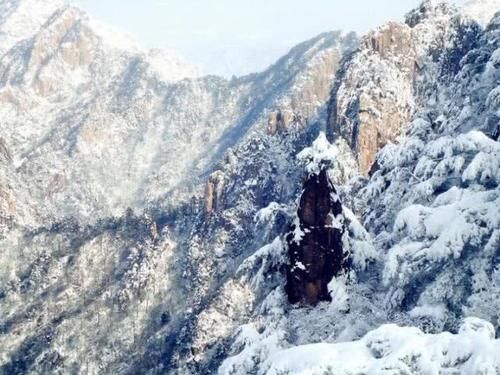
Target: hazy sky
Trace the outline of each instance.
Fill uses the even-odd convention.
[[[154,47],[174,49],[191,62],[201,67],[204,73],[229,75],[234,74],[238,75],[264,69],[294,45],[325,31],[341,29],[347,31],[352,30],[362,33],[389,20],[401,20],[406,12],[419,4],[421,0],[68,0],[78,5],[101,20],[113,25],[134,35],[146,47]],[[462,4],[464,0],[453,0]]]

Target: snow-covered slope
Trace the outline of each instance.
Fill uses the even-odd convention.
[[[22,40],[6,51],[1,60],[0,95],[4,143],[9,151],[17,176],[12,183],[30,187],[30,196],[46,203],[35,211],[26,203],[27,197],[18,196],[18,219],[27,224],[50,221],[53,217],[77,216],[81,220],[87,221],[110,215],[121,215],[128,206],[140,211],[150,200],[162,198],[167,194],[175,201],[177,195],[190,190],[199,175],[204,175],[212,169],[215,160],[254,123],[267,121],[267,113],[281,101],[293,100],[297,103],[285,104],[296,108],[306,118],[312,115],[329,94],[329,79],[322,79],[321,86],[315,87],[315,81],[303,84],[306,75],[320,68],[319,77],[332,75],[343,50],[351,43],[349,38],[333,33],[323,35],[299,47],[276,66],[259,75],[231,81],[215,77],[205,77],[195,80],[181,80],[193,75],[192,68],[164,51],[142,52],[129,37],[123,36],[91,19],[76,8],[63,5],[50,15],[34,35]],[[28,5],[20,1],[13,17]],[[10,30],[8,17],[3,27]],[[17,194],[21,195],[24,189],[16,188]],[[37,20],[47,14],[40,11]]]
[[[483,26],[487,25],[500,8],[500,0],[469,0],[464,6],[464,10],[465,14],[466,14],[474,19]]]
[[[10,0],[3,0],[0,4],[0,56],[20,41],[33,36],[55,11],[63,6],[63,1],[54,0],[40,1],[34,0],[30,1]]]
[[[261,282],[286,259],[286,244],[281,240],[261,249],[248,261],[259,271],[247,277],[266,295],[247,324],[241,326],[233,347],[233,356],[225,360],[219,370],[221,374],[268,373],[314,374],[375,373],[431,373],[498,374],[500,369],[494,353],[499,349],[493,331],[499,328],[498,303],[500,297],[498,285],[500,243],[498,233],[500,228],[498,179],[500,104],[493,101],[499,86],[497,55],[499,46],[498,15],[483,31],[452,8],[428,2],[408,15],[407,25],[414,30],[425,26],[442,40],[442,30],[447,35],[445,45],[434,51],[432,38],[418,61],[421,65],[410,83],[414,109],[399,138],[379,151],[368,177],[357,177],[342,187],[340,196],[345,205],[353,268],[347,275],[338,277],[331,285],[333,301],[313,308],[290,308],[285,301],[283,285],[271,288]],[[366,92],[366,86],[351,85],[374,70],[383,75],[386,67],[374,64],[355,64],[358,58],[371,53],[371,46],[363,44],[345,65],[352,71],[342,76],[341,87],[351,88],[350,98]],[[483,343],[472,344],[459,328],[463,317],[478,316],[494,324],[476,321],[478,326],[488,326],[488,339]],[[346,117],[357,125],[371,124],[358,116],[365,108],[349,107]],[[345,95],[342,90],[334,91],[332,112]],[[368,109],[375,111],[386,99],[382,97],[373,100]],[[420,329],[389,326],[376,327],[388,323],[416,326]],[[372,338],[383,351],[370,350]],[[441,331],[462,332],[455,337]],[[429,33],[417,33],[418,37],[429,38]],[[362,340],[336,344],[329,343],[357,340],[367,334]],[[340,126],[341,132],[353,131]]]
[[[184,66],[163,64],[166,52],[142,52],[128,36],[120,37],[74,7],[62,6],[29,13],[30,17],[39,16],[34,33],[19,36],[0,58],[1,144],[0,174],[1,252],[1,371],[14,373],[50,371],[117,372],[173,368],[174,360],[185,363],[188,358],[182,345],[173,345],[175,337],[186,334],[185,346],[189,345],[190,325],[219,289],[223,271],[208,272],[213,262],[222,263],[221,252],[226,251],[225,259],[238,258],[230,249],[237,237],[237,222],[253,221],[253,210],[276,194],[291,195],[293,190],[285,187],[286,176],[280,174],[294,163],[287,155],[308,143],[319,118],[324,116],[334,76],[344,52],[357,46],[356,35],[327,32],[294,48],[265,72],[228,81],[218,77],[166,80],[165,76]],[[209,190],[225,171],[232,180],[235,194],[224,198],[224,205],[229,208],[231,199],[242,198],[225,218],[217,218],[223,207]],[[0,4],[19,11],[30,4],[4,2]],[[201,236],[205,236],[207,251],[199,248]],[[10,31],[7,16],[1,27]],[[255,160],[253,170],[245,161]],[[257,169],[261,175],[267,178],[257,181]],[[225,262],[229,275],[233,266]]]
[[[230,80],[214,77],[187,78],[196,72],[167,52],[144,52],[129,37],[119,36],[76,8],[49,3],[26,13],[32,1],[0,1],[0,37],[9,40],[0,58],[0,349],[0,373],[234,374],[415,373],[498,373],[498,341],[493,338],[500,322],[499,216],[500,22],[498,14],[484,29],[458,8],[430,0],[409,13],[405,24],[389,23],[363,37],[331,31],[299,45],[264,72]],[[334,225],[343,227],[342,247],[349,255],[349,267],[327,284],[332,300],[311,306],[290,305],[285,288],[288,253],[287,233],[294,222],[304,177],[319,169],[328,165],[328,178],[336,184],[343,208]],[[31,24],[30,32],[16,25]],[[296,264],[307,272],[309,263]]]
[[[459,334],[454,335],[449,333],[434,334],[425,334],[417,328],[392,325],[385,325],[369,333],[358,341],[333,344],[322,343],[306,345],[277,352],[264,364],[260,373],[273,375],[286,373],[297,374],[375,374],[389,373],[402,374],[448,373],[477,374],[496,374],[500,372],[500,362],[497,354],[500,350],[500,340],[494,340],[494,330],[493,325],[475,318],[467,318],[460,330]]]

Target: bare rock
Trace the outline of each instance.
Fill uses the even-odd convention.
[[[368,174],[374,162],[376,154],[386,143],[396,141],[410,117],[413,105],[413,82],[417,59],[412,30],[408,25],[391,22],[366,36],[363,40],[357,55],[345,69],[343,73],[344,80],[336,89],[330,115],[330,125],[335,135],[339,135],[347,141],[355,153],[361,173]]]
[[[313,174],[306,179],[297,214],[297,218],[291,226],[286,238],[290,263],[287,270],[287,279],[286,290],[290,302],[306,305],[315,305],[319,302],[332,300],[327,286],[332,278],[348,267],[348,257],[344,250],[342,239],[345,230],[343,222],[342,207],[334,187],[324,168],[318,175]]]
[[[206,185],[205,194],[205,207],[207,213],[218,212],[222,209],[222,195],[224,187],[224,174],[220,171],[215,171],[210,177]]]

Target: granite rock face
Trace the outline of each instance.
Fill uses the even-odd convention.
[[[471,47],[471,41],[477,40],[478,26],[460,14],[456,8],[449,4],[426,1],[419,7],[408,14],[405,23],[389,22],[365,36],[356,52],[346,60],[337,75],[337,82],[333,90],[329,114],[329,125],[334,137],[340,137],[346,140],[355,153],[360,171],[367,176],[375,161],[377,152],[388,143],[398,143],[398,138],[407,130],[405,126],[409,121],[421,102],[427,100],[428,93],[420,91],[420,81],[423,76],[422,72],[431,71],[428,67],[437,61],[443,61],[443,68],[453,64],[453,75],[458,68],[460,60]]]
[[[290,302],[306,305],[315,305],[321,301],[330,301],[331,297],[327,286],[332,279],[348,266],[347,255],[344,251],[342,239],[345,230],[343,222],[342,205],[334,187],[327,174],[326,170],[322,169],[319,174],[312,174],[305,180],[296,219],[291,226],[290,231],[286,236],[290,264],[287,270],[287,280],[286,291]]]
[[[414,74],[416,67],[416,54],[415,45],[410,27],[406,25],[397,23],[389,23],[365,37],[356,55],[345,68],[345,78],[338,88],[333,98],[333,106],[331,110],[330,125],[334,134],[345,139],[356,154],[359,167],[362,173],[367,174],[373,164],[377,151],[390,141],[395,141],[402,131],[404,124],[408,121],[413,105],[413,91],[412,86]]]

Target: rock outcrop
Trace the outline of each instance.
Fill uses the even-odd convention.
[[[373,164],[377,151],[387,143],[395,140],[401,134],[404,124],[408,121],[413,104],[412,85],[415,67],[416,55],[411,28],[407,25],[395,23],[389,23],[383,27],[365,37],[356,55],[345,69],[345,78],[334,93],[333,108],[331,108],[330,124],[335,135],[344,138],[355,152],[361,172],[367,174]]]
[[[222,195],[224,187],[224,175],[221,171],[217,171],[210,175],[209,179],[206,185],[205,194],[205,207],[207,213],[217,212],[222,209]]]
[[[291,111],[287,110],[283,111],[279,110],[269,114],[268,125],[268,133],[273,135],[280,131],[285,131],[289,127],[291,123],[297,121],[296,117]]]
[[[360,171],[367,176],[374,163],[377,152],[388,143],[396,143],[399,136],[405,132],[405,127],[424,93],[419,89],[422,72],[430,64],[433,56],[436,61],[440,59],[441,54],[446,55],[453,44],[469,46],[464,41],[467,34],[458,32],[450,26],[461,22],[456,8],[447,4],[426,1],[415,10],[409,13],[405,23],[390,22],[365,36],[357,51],[346,61],[337,77],[337,83],[334,88],[329,113],[329,126],[335,137],[341,137],[346,140],[355,153]],[[459,56],[454,58],[456,67],[465,52],[453,51]],[[478,28],[465,22],[468,33]],[[450,39],[453,43],[443,43]],[[475,33],[472,39],[477,39]]]
[[[342,207],[334,187],[327,174],[327,170],[323,169],[319,173],[310,175],[305,181],[296,218],[286,238],[290,263],[287,270],[287,281],[286,290],[290,302],[308,305],[316,305],[319,301],[332,300],[327,286],[332,279],[348,266],[348,263],[342,240],[345,230],[343,222]]]

